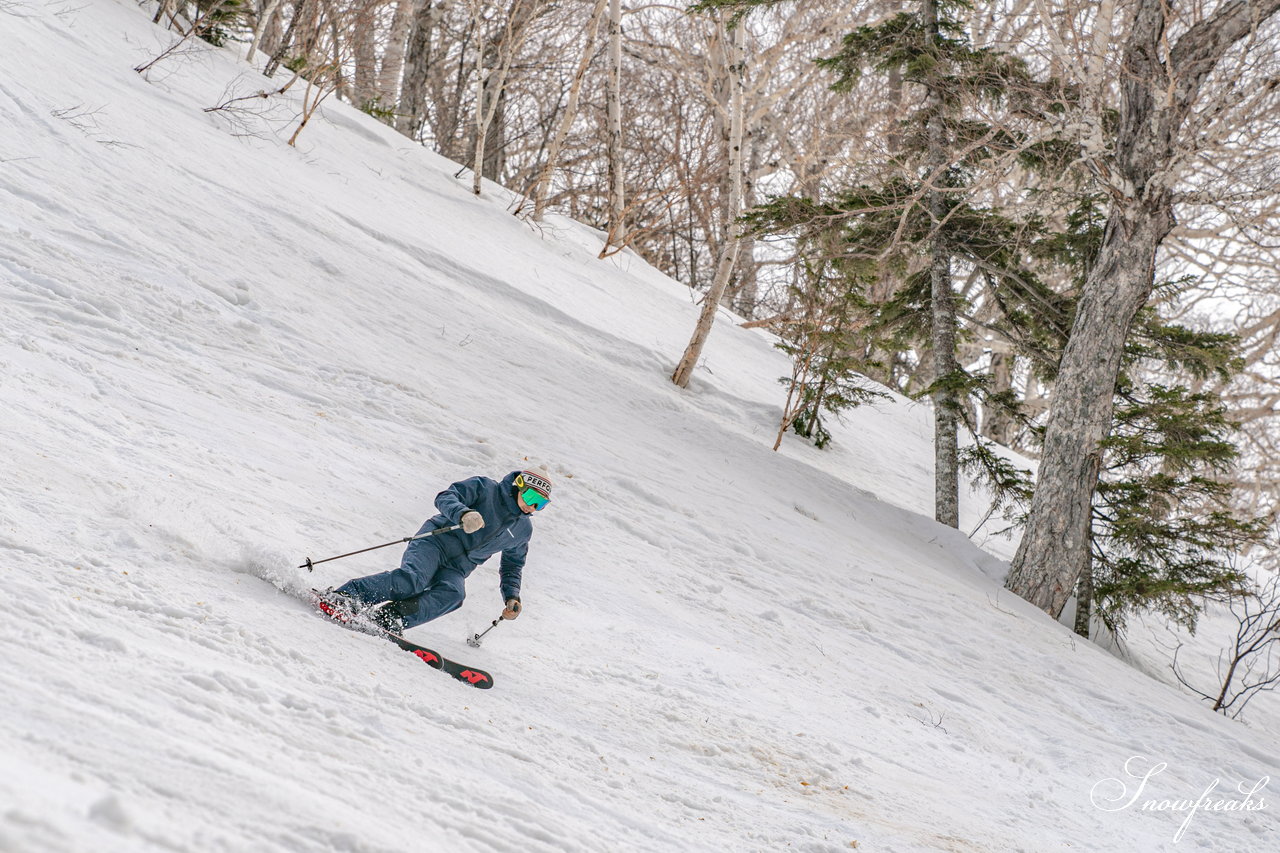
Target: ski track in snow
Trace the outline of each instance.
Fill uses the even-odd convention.
[[[133,4],[99,0],[75,9],[28,1],[0,14],[0,311],[0,571],[17,618],[0,622],[0,851],[379,851],[851,850],[895,851],[1276,850],[1277,810],[1198,814],[1177,846],[1178,815],[1094,809],[1089,790],[1135,754],[1169,762],[1153,795],[1194,798],[1217,776],[1229,787],[1276,771],[1276,701],[1259,698],[1248,727],[1214,716],[1185,694],[1084,643],[999,587],[1011,541],[979,537],[990,553],[928,519],[932,466],[928,409],[901,399],[850,413],[827,452],[790,439],[771,454],[786,361],[766,335],[719,323],[690,393],[666,381],[697,314],[687,291],[626,254],[598,262],[595,233],[553,216],[537,234],[509,215],[499,188],[476,200],[451,175],[455,167],[341,104],[327,104],[296,150],[282,144],[281,108],[267,107],[247,137],[202,110],[234,87],[266,86],[229,53],[201,46],[141,77],[129,69],[169,43]],[[480,693],[441,676],[376,638],[336,629],[299,604],[307,590],[396,565],[399,547],[302,570],[296,564],[413,533],[446,483],[473,473],[500,475],[531,458],[557,476],[556,503],[536,519],[520,620],[500,625],[477,650],[462,643],[501,609],[494,565],[476,571],[463,610],[414,631],[414,639],[495,673],[496,689]],[[986,511],[981,495],[966,495],[962,528],[971,529]]]

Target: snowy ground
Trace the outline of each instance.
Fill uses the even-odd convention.
[[[230,53],[198,46],[161,62],[145,80],[131,70],[170,42],[132,2],[17,0],[0,5],[0,571],[11,614],[0,626],[0,851],[605,851],[628,850],[1273,851],[1280,837],[1273,787],[1253,794],[1250,811],[1143,811],[1144,800],[1197,799],[1211,784],[1231,799],[1277,770],[1276,707],[1261,700],[1251,727],[1216,717],[1193,699],[1084,642],[999,588],[1010,543],[978,536],[988,550],[930,521],[929,413],[905,400],[855,412],[825,453],[793,440],[771,453],[786,363],[765,334],[719,325],[690,392],[665,381],[697,314],[687,291],[629,256],[596,261],[597,234],[562,220],[535,232],[508,214],[502,193],[472,198],[448,163],[339,103],[287,148],[292,102],[264,103],[234,120],[201,109],[267,85]],[[444,484],[472,473],[504,474],[530,458],[558,475],[554,507],[537,516],[520,620],[500,625],[477,652],[461,642],[501,610],[494,566],[476,572],[464,608],[410,636],[493,671],[498,686],[483,693],[447,679],[382,641],[331,627],[282,592],[393,566],[398,547],[300,572],[297,563],[412,534]],[[1125,763],[1138,774],[1163,761],[1140,795]],[[974,498],[964,508],[967,531],[985,508]]]

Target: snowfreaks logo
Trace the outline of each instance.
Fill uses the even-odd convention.
[[[1270,776],[1264,776],[1255,783],[1241,782],[1235,786],[1240,796],[1230,796],[1218,791],[1222,779],[1213,779],[1197,799],[1144,799],[1138,808],[1143,811],[1186,813],[1172,840],[1179,842],[1195,815],[1201,811],[1251,812],[1268,808],[1261,795],[1270,781]],[[1099,810],[1115,812],[1129,809],[1139,802],[1153,777],[1163,772],[1169,766],[1163,762],[1152,764],[1144,772],[1143,768],[1149,763],[1143,756],[1134,756],[1125,761],[1124,772],[1136,786],[1130,793],[1130,783],[1120,778],[1108,778],[1097,782],[1090,791],[1090,800]]]

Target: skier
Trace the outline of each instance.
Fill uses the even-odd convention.
[[[343,622],[362,617],[395,635],[460,608],[465,596],[464,582],[474,569],[491,556],[501,551],[500,580],[504,619],[516,619],[522,610],[520,595],[521,575],[533,526],[529,516],[546,507],[550,499],[551,481],[546,469],[511,471],[500,482],[480,475],[456,482],[437,495],[435,504],[440,513],[425,522],[418,534],[459,524],[460,529],[412,541],[405,550],[399,569],[350,580],[316,594],[316,605],[329,616]]]

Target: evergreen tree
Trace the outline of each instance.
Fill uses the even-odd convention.
[[[823,330],[847,349],[825,364],[876,372],[878,348],[897,353],[910,349],[929,364],[929,384],[916,392],[932,398],[935,416],[935,517],[944,524],[958,526],[959,461],[957,432],[966,396],[979,385],[957,362],[958,312],[966,307],[956,294],[952,276],[958,262],[971,269],[979,267],[990,282],[1016,287],[1034,277],[1019,266],[1007,240],[1022,229],[1011,221],[971,203],[972,188],[997,159],[1018,145],[1019,134],[968,117],[977,102],[999,103],[1011,97],[1019,101],[1036,89],[1022,62],[998,51],[972,47],[958,16],[969,7],[958,0],[923,0],[915,9],[873,26],[861,26],[844,37],[839,53],[817,62],[837,75],[832,88],[848,92],[868,70],[896,74],[923,94],[920,107],[902,118],[902,146],[881,183],[851,187],[822,202],[797,198],[773,199],[747,217],[756,235],[792,234],[809,246],[837,249],[835,258],[804,261],[809,267],[827,260],[860,267],[845,276],[846,292],[832,294],[833,303],[845,304],[865,299],[865,281],[888,274],[898,282],[897,294],[885,305],[866,306],[863,324]],[[792,428],[805,429],[819,417],[817,408],[796,418]],[[866,270],[864,261],[874,261],[875,270]]]
[[[1122,631],[1128,615],[1139,610],[1157,610],[1192,631],[1207,599],[1223,599],[1243,590],[1247,579],[1233,563],[1248,545],[1262,541],[1266,520],[1243,518],[1231,511],[1229,473],[1240,453],[1232,438],[1239,426],[1228,419],[1221,400],[1184,386],[1130,378],[1144,363],[1159,359],[1164,368],[1196,381],[1212,373],[1227,379],[1240,367],[1234,336],[1161,323],[1149,306],[1140,318],[1140,327],[1127,348],[1126,367],[1117,390],[1112,428],[1103,442],[1103,466],[1095,493],[1089,561],[1077,584],[1077,633],[1088,636],[1091,610],[1114,632]]]
[[[792,301],[797,307],[783,324],[781,341],[777,346],[792,358],[792,375],[781,380],[789,389],[774,449],[778,449],[788,428],[812,442],[819,448],[825,447],[832,437],[823,420],[824,412],[835,415],[875,399],[889,399],[887,394],[872,389],[858,371],[865,364],[857,350],[857,332],[866,322],[866,306],[859,289],[848,287],[849,276],[858,275],[854,264],[830,258],[820,251],[813,262],[802,264],[800,278],[792,286]]]
[[[1113,633],[1122,633],[1131,614],[1154,609],[1192,631],[1205,602],[1240,592],[1246,579],[1233,564],[1243,549],[1264,539],[1267,524],[1264,518],[1243,518],[1230,510],[1230,470],[1240,455],[1233,438],[1237,425],[1229,420],[1220,399],[1187,388],[1212,376],[1226,381],[1241,367],[1234,335],[1201,331],[1162,321],[1154,305],[1146,306],[1126,346],[1124,368],[1115,392],[1115,417],[1103,444],[1103,461],[1092,503],[1088,559],[1076,585],[1075,632],[1089,638],[1094,615]],[[1032,493],[1031,472],[1018,470],[981,443],[971,450],[968,465],[985,479],[1008,516],[1019,525],[1025,523]],[[1069,220],[1069,230],[1041,241],[1042,255],[1077,266],[1077,278],[1083,280],[1102,240],[1098,220],[1087,213],[1093,202],[1085,200]],[[1054,337],[1043,338],[1042,363],[1053,363],[1060,354],[1051,352]],[[1160,299],[1171,297],[1184,282],[1171,282],[1156,291]],[[1157,373],[1167,374],[1167,382],[1157,381]]]
[[[1131,613],[1155,609],[1192,631],[1205,601],[1238,592],[1244,579],[1233,563],[1239,553],[1250,544],[1261,541],[1266,529],[1262,520],[1242,518],[1229,510],[1229,472],[1240,454],[1233,440],[1237,425],[1227,419],[1222,402],[1187,387],[1213,377],[1226,381],[1241,368],[1236,337],[1162,321],[1156,308],[1190,282],[1172,281],[1157,287],[1150,303],[1141,310],[1127,341],[1115,391],[1113,422],[1101,445],[1102,461],[1092,503],[1088,554],[1076,585],[1075,632],[1088,638],[1094,614],[1114,633],[1122,632]],[[1105,226],[1102,194],[1087,185],[1061,232],[1042,241],[1041,255],[1074,270],[1073,295],[1081,291],[1101,251]],[[1061,359],[1062,345],[1051,354],[1054,365]]]
[[[244,25],[248,10],[243,0],[196,0],[196,34],[205,41],[216,46],[222,46],[232,39],[237,30],[241,29]]]
[[[900,13],[880,25],[861,27],[845,36],[839,53],[818,63],[838,73],[835,89],[850,89],[866,69],[900,73],[903,81],[919,87],[925,95],[923,106],[905,119],[908,132],[901,166],[915,178],[908,204],[925,228],[913,245],[927,260],[929,324],[928,348],[932,363],[930,393],[935,415],[935,518],[942,523],[958,527],[959,497],[958,425],[962,374],[956,359],[957,322],[951,258],[960,251],[948,218],[953,214],[970,171],[984,158],[964,151],[975,144],[978,151],[986,147],[975,139],[975,132],[992,141],[1001,133],[962,118],[966,104],[979,97],[1000,100],[1012,82],[1028,79],[1022,63],[996,51],[972,48],[956,15],[967,7],[959,0],[922,0],[917,11]]]

